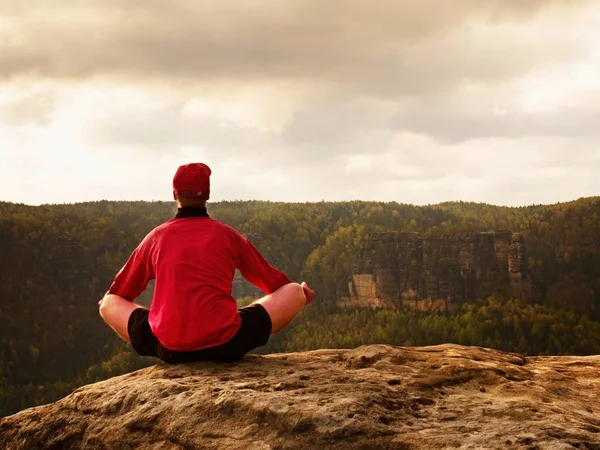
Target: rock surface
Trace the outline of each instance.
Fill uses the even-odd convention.
[[[373,233],[359,255],[352,276],[347,285],[340,284],[337,294],[338,304],[344,306],[399,307],[405,305],[424,310],[453,309],[461,304],[498,293],[527,301],[533,298],[539,300],[540,293],[530,276],[524,239],[521,234],[507,231],[468,233],[443,236],[424,236],[417,233],[401,233],[391,232]]]
[[[348,350],[324,350],[311,352],[248,357],[236,364],[199,363],[176,366],[159,365],[81,388],[56,403],[27,410],[0,420],[0,442],[3,449],[337,449],[433,449],[452,448],[475,449],[600,449],[600,357],[540,357],[530,358],[481,348],[450,345],[416,348],[405,348],[377,345]]]

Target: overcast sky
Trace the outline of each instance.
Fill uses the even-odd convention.
[[[556,202],[600,194],[600,2],[580,0],[292,0],[281,1],[233,0],[146,0],[140,3],[122,0],[37,0],[32,2],[0,0],[0,200],[33,204],[102,200],[170,200],[172,176],[180,163],[205,162],[213,168],[212,199],[258,199],[279,201],[378,200],[422,204],[461,200],[510,205]]]

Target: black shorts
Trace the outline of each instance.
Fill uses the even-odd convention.
[[[142,356],[154,356],[167,363],[173,364],[207,360],[225,362],[232,362],[240,360],[247,353],[255,348],[266,344],[270,336],[272,324],[269,314],[261,304],[253,304],[240,309],[241,325],[236,334],[227,342],[218,346],[199,350],[182,352],[168,349],[161,345],[157,338],[152,332],[148,322],[149,310],[145,308],[139,308],[133,311],[128,322],[128,330],[132,345],[137,353]]]

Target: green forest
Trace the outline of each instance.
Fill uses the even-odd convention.
[[[299,351],[323,348],[348,348],[375,343],[414,346],[454,343],[489,347],[529,355],[600,354],[600,198],[584,198],[574,202],[514,208],[458,202],[418,207],[399,203],[361,202],[282,203],[243,201],[208,204],[211,216],[232,226],[250,238],[269,261],[297,281],[305,280],[318,292],[315,301],[283,332],[271,339],[259,353]],[[31,206],[0,202],[0,416],[60,398],[76,387],[157,363],[153,358],[139,358],[98,317],[97,304],[126,258],[149,230],[176,214],[173,202],[113,202],[104,201],[64,205]],[[404,308],[341,308],[336,305],[335,288],[349,279],[362,249],[372,233],[389,231],[421,233],[426,236],[507,229],[524,235],[530,276],[544,285],[544,296],[535,303],[498,294],[460,305],[451,312],[430,312]],[[239,282],[234,289],[242,305],[260,294]],[[140,301],[147,305],[151,302],[151,286]]]

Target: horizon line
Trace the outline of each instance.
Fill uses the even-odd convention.
[[[554,203],[536,203],[520,205],[507,205],[465,200],[448,200],[435,203],[418,204],[416,203],[406,203],[393,200],[363,200],[359,199],[345,200],[294,201],[265,200],[255,199],[224,199],[213,201],[209,201],[207,206],[210,207],[210,204],[216,205],[220,203],[264,203],[296,205],[307,204],[323,204],[358,203],[391,204],[419,207],[432,207],[458,203],[489,206],[501,208],[508,208],[513,209],[561,205],[589,199],[599,199],[600,195],[596,196],[586,196],[564,201],[558,201]],[[7,204],[30,207],[67,206],[73,206],[104,202],[113,203],[171,203],[175,205],[175,200],[114,200],[103,199],[99,200],[90,200],[74,202],[50,203],[31,204],[27,203],[15,202],[7,200],[0,200],[0,204]]]

